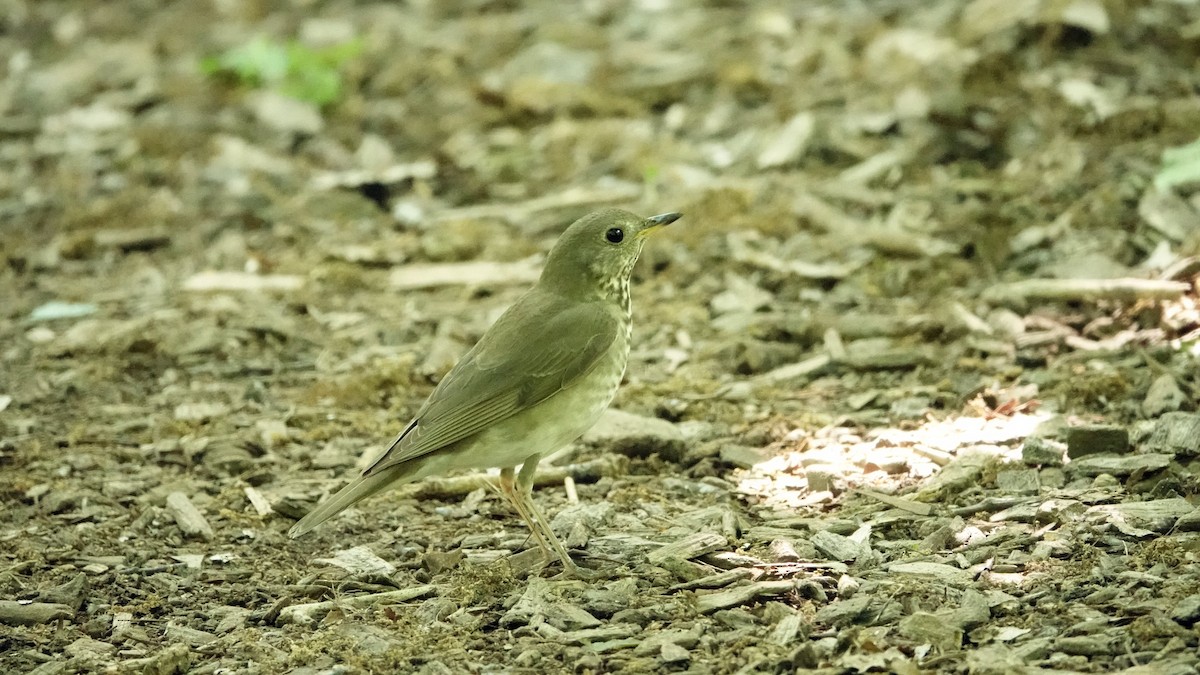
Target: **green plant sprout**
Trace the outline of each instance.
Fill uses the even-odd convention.
[[[243,86],[269,88],[296,99],[322,106],[338,101],[342,92],[341,65],[361,52],[363,43],[357,39],[348,42],[317,49],[312,48],[295,41],[283,43],[263,37],[259,37],[243,45],[231,49],[222,54],[201,59],[201,68],[207,75],[230,77]]]
[[[1154,179],[1155,187],[1164,191],[1180,184],[1188,184],[1200,182],[1200,139],[1187,145],[1165,149],[1162,154],[1162,167]]]

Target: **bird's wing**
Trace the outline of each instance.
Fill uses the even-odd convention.
[[[569,302],[554,295],[534,290],[507,311],[443,379],[409,425],[363,474],[368,476],[405,461],[422,456],[473,435],[493,424],[541,402],[570,385],[596,367],[615,339],[620,328],[618,319],[599,302]]]

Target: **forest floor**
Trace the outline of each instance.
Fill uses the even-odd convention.
[[[1195,142],[1200,131],[1200,9],[1186,1],[685,2],[666,1],[364,3],[312,0],[92,3],[75,0],[0,0],[0,386],[0,671],[181,673],[928,672],[1200,673],[1200,172]],[[532,281],[555,238],[577,216],[605,206],[686,215],[649,242],[634,275],[635,347],[612,413],[580,441],[544,463],[536,498],[592,579],[569,579],[541,558],[517,515],[476,476],[446,476],[376,496],[296,541],[286,530],[392,439],[455,361]]]

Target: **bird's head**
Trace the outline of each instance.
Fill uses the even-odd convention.
[[[619,209],[606,209],[586,215],[570,225],[551,250],[541,277],[541,284],[549,284],[555,291],[588,294],[595,293],[606,294],[617,292],[626,285],[648,234],[679,219],[682,214],[673,212],[647,218]]]

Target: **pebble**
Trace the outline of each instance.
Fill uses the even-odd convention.
[[[1067,455],[1072,459],[1094,454],[1111,453],[1125,453],[1129,451],[1130,447],[1128,430],[1123,427],[1108,425],[1083,425],[1069,428],[1067,435]]]
[[[1154,380],[1149,388],[1141,406],[1143,414],[1148,418],[1155,418],[1165,413],[1179,410],[1187,403],[1187,398],[1172,375],[1165,372]]]
[[[682,433],[674,424],[657,418],[647,417],[609,408],[598,421],[580,440],[583,444],[634,457],[647,457],[655,453],[667,461],[675,462],[683,458],[686,448]]]
[[[1031,436],[1025,440],[1021,448],[1022,460],[1025,464],[1032,466],[1061,466],[1063,462],[1063,448],[1059,445],[1038,436]]]
[[[898,628],[900,634],[920,644],[929,644],[941,650],[949,650],[961,647],[963,635],[962,629],[938,615],[926,612],[916,612],[900,620]]]

